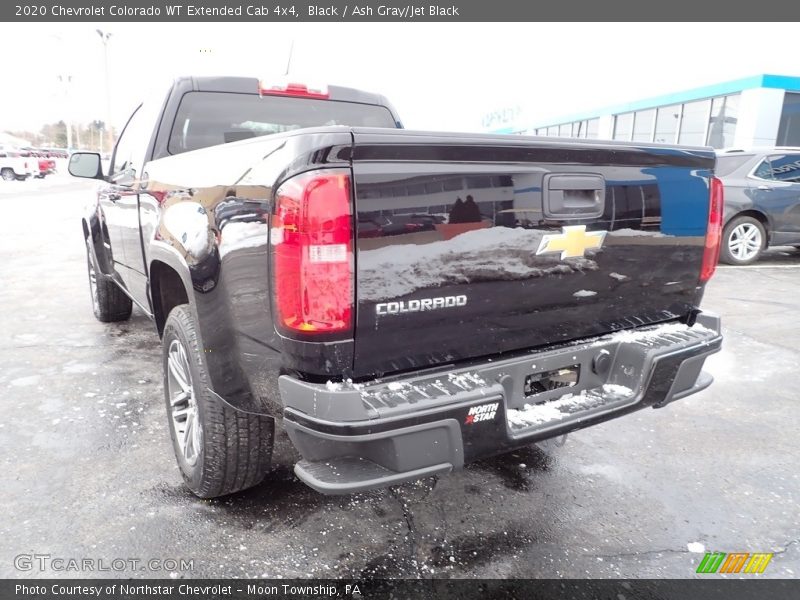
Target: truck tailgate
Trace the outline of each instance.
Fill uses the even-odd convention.
[[[352,156],[357,227],[354,377],[377,376],[562,342],[686,316],[698,305],[704,288],[699,280],[709,208],[709,179],[715,160],[711,150],[520,137],[449,135],[395,131],[355,130]]]

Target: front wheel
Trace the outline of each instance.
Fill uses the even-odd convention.
[[[270,417],[237,411],[225,403],[210,390],[210,383],[190,306],[184,304],[173,308],[166,321],[162,343],[162,355],[165,397],[169,427],[176,459],[186,485],[197,497],[210,498],[225,495],[251,487],[261,482],[270,468],[275,423]]]
[[[720,260],[726,264],[735,265],[746,265],[755,262],[766,247],[767,238],[765,229],[761,222],[751,216],[740,216],[732,219],[724,229],[721,244]]]
[[[13,170],[10,168],[3,168],[0,172],[0,176],[3,180],[8,181],[15,181],[17,177]]]

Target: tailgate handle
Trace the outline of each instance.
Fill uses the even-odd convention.
[[[543,211],[546,218],[558,219],[562,220],[596,218],[603,216],[605,204],[605,181],[601,175],[589,174],[551,174],[544,175],[543,186]]]

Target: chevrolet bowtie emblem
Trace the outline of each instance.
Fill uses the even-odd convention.
[[[560,259],[583,257],[586,251],[601,248],[607,231],[586,232],[586,225],[564,226],[561,233],[544,235],[537,250],[536,255],[555,252],[561,252]]]

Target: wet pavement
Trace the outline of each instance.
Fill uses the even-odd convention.
[[[152,577],[675,577],[693,577],[704,551],[776,553],[762,577],[800,576],[800,476],[797,469],[800,396],[800,324],[800,253],[778,248],[753,267],[721,268],[708,288],[704,306],[723,315],[725,349],[706,363],[717,381],[709,390],[658,411],[648,409],[571,435],[564,447],[530,448],[474,464],[462,472],[388,490],[346,497],[324,497],[302,485],[292,474],[293,452],[284,435],[278,442],[275,471],[257,488],[219,500],[197,500],[184,488],[172,454],[162,393],[158,338],[149,320],[136,310],[129,322],[108,325],[97,322],[91,312],[79,218],[93,185],[56,177],[27,188],[25,182],[1,185],[0,312],[0,577],[87,576]],[[15,568],[15,556],[34,554],[102,561],[107,568],[114,559],[142,561],[119,571],[70,572]]]

